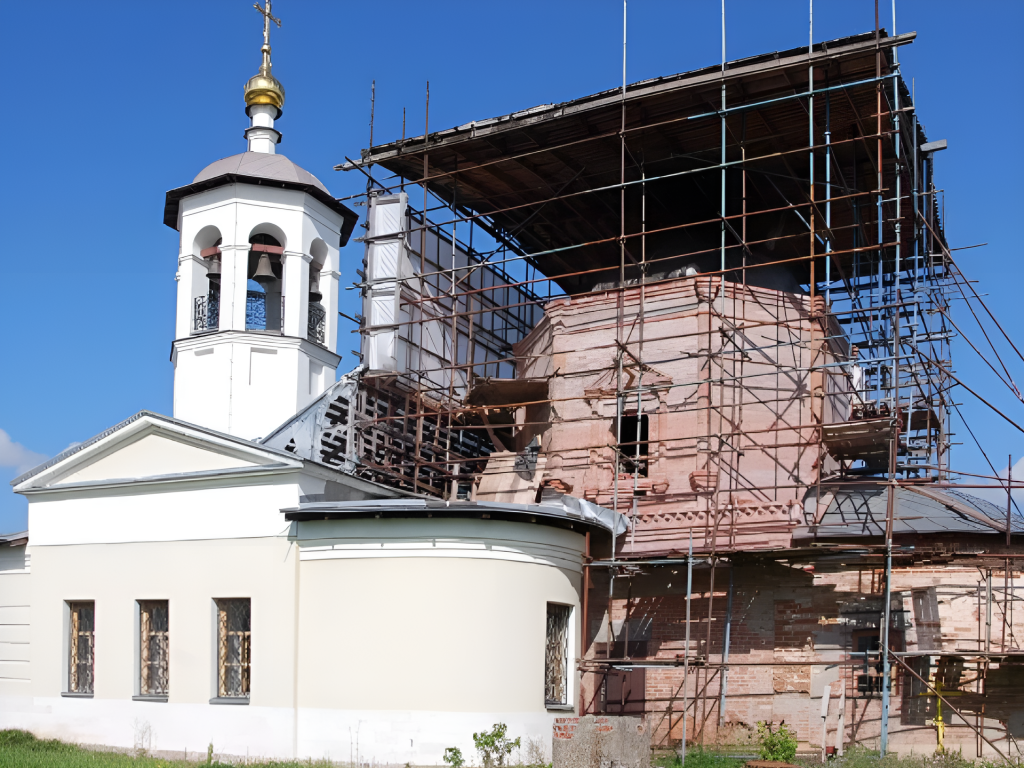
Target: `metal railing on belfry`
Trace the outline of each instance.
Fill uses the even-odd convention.
[[[321,346],[325,346],[326,310],[323,306],[317,303],[309,303],[307,335],[308,340]]]
[[[217,330],[219,326],[219,292],[212,291],[207,295],[196,297],[194,301],[193,324],[192,333],[203,333]]]

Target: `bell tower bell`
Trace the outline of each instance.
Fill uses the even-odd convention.
[[[175,418],[248,439],[260,437],[290,418],[335,382],[340,357],[336,354],[339,280],[339,249],[347,243],[357,219],[357,214],[334,198],[317,178],[275,151],[282,135],[273,125],[283,112],[284,88],[271,73],[269,33],[271,17],[269,0],[264,13],[264,42],[260,70],[245,87],[248,151],[211,163],[188,184],[167,192],[164,221],[180,233],[175,338],[172,349]]]

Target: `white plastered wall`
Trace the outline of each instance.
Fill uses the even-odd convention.
[[[447,745],[472,751],[471,734],[503,721],[514,735],[548,741],[552,718],[569,713],[544,707],[545,610],[549,601],[574,607],[571,655],[578,656],[579,597],[583,536],[576,532],[525,523],[485,520],[365,520],[289,524],[279,510],[295,506],[303,495],[324,493],[325,473],[315,468],[258,463],[274,459],[246,446],[219,445],[204,462],[187,441],[157,450],[170,436],[139,426],[139,436],[105,450],[102,441],[39,475],[40,481],[59,483],[30,491],[31,575],[31,660],[26,693],[0,689],[0,708],[5,726],[27,728],[42,736],[111,746],[200,752],[212,741],[218,753],[274,757],[344,757],[359,739],[360,756],[380,762],[437,763]],[[252,699],[248,705],[212,704],[216,658],[213,600],[230,596],[252,599]],[[170,694],[168,702],[133,701],[138,675],[135,646],[137,600],[170,601]],[[96,684],[93,698],[64,697],[67,663],[66,602],[91,599],[96,605]],[[119,481],[144,465],[160,476],[151,480]],[[104,439],[115,442],[133,425]]]
[[[269,467],[259,476],[222,475],[168,481],[45,490],[30,495],[29,520],[32,545],[28,548],[37,566],[30,579],[31,631],[31,682],[21,696],[0,688],[0,714],[5,727],[26,727],[38,735],[111,746],[203,752],[211,741],[219,753],[290,756],[294,746],[294,651],[296,550],[279,509],[297,504],[301,495],[322,486],[323,481],[294,469]],[[249,706],[209,704],[215,693],[215,629],[213,599],[245,597],[252,601],[252,694]],[[96,477],[124,477],[150,456],[154,471],[183,468],[201,472],[246,472],[245,462],[211,450],[206,461],[177,445],[156,459],[151,456],[156,435],[148,434],[67,472],[57,466],[52,477],[59,482],[91,481],[82,473],[90,469]],[[164,599],[170,602],[170,695],[167,703],[133,701],[138,675],[135,652],[137,600]],[[93,600],[96,605],[95,693],[92,698],[65,698],[67,658],[65,604],[73,600]]]
[[[299,754],[347,760],[358,736],[360,757],[386,763],[439,764],[446,747],[457,746],[468,756],[475,754],[471,734],[504,722],[512,735],[549,744],[553,719],[573,712],[546,709],[544,697],[544,661],[547,603],[552,602],[573,606],[572,659],[579,657],[579,614],[583,536],[575,532],[524,523],[485,520],[387,519],[300,523]],[[570,701],[573,706],[579,680],[570,679]]]
[[[32,707],[4,713],[12,727],[30,727],[37,735],[111,746],[132,747],[144,735],[151,750],[204,750],[207,743],[228,754],[288,755],[291,751],[294,678],[294,549],[285,538],[262,538],[31,547],[37,568],[32,580],[33,622]],[[209,704],[215,693],[215,627],[213,599],[244,596],[252,600],[252,695],[248,706]],[[134,654],[136,601],[146,598],[170,601],[170,690],[168,703],[133,701],[138,675]],[[66,677],[64,604],[69,600],[95,600],[95,696],[90,699],[61,697]]]
[[[0,697],[25,703],[24,698],[30,695],[30,560],[24,545],[14,546],[0,544]]]

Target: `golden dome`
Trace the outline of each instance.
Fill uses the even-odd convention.
[[[271,74],[270,55],[270,46],[266,44],[263,48],[264,58],[259,73],[249,79],[245,86],[244,97],[248,108],[257,105],[271,105],[281,110],[285,100],[285,91],[282,84]]]

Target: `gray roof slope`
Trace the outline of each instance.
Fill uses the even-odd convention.
[[[294,460],[296,456],[280,449],[224,433],[150,411],[142,410],[121,422],[82,442],[74,445],[10,481],[10,485],[16,486],[111,435],[119,431],[142,418],[147,417],[160,421],[185,427],[219,438],[252,448],[279,455]]]
[[[240,183],[278,187],[303,191],[342,217],[339,247],[343,247],[348,241],[358,219],[358,214],[332,195],[316,177],[290,160],[285,155],[247,152],[215,161],[202,170],[190,184],[167,191],[165,199],[164,218],[165,225],[176,230],[181,199],[225,184]]]
[[[1006,512],[990,502],[953,489],[901,487],[897,489],[894,536],[949,533],[990,535],[1005,532]],[[807,524],[795,531],[795,538],[816,537],[873,537],[885,535],[887,508],[887,491],[885,487],[873,484],[869,487],[836,489],[832,499],[817,526],[808,514]],[[1015,511],[1011,517],[1011,528],[1016,533],[1024,533],[1024,517]]]
[[[218,160],[205,167],[194,179],[192,183],[198,183],[227,174],[237,174],[286,182],[312,185],[327,193],[327,189],[315,176],[299,166],[283,155],[252,152],[245,152]]]
[[[605,529],[619,535],[628,531],[628,523],[622,514],[575,497],[561,494],[550,494],[539,504],[527,504],[418,498],[334,502],[314,501],[302,503],[297,507],[283,509],[286,519],[292,521],[314,521],[327,518],[388,517],[414,517],[418,516],[451,517],[476,517],[482,514],[498,519],[502,516],[513,519],[524,518],[544,522],[576,523]]]

